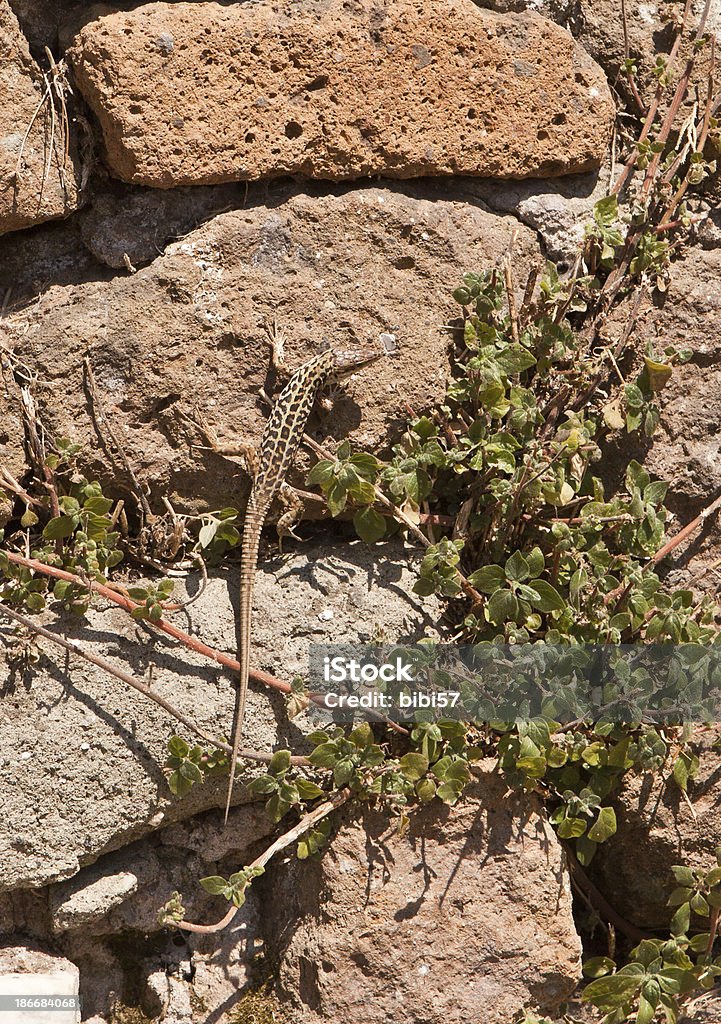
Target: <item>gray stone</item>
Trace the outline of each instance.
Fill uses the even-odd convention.
[[[84,661],[72,657],[66,669],[64,655],[41,640],[44,655],[36,669],[23,679],[0,661],[0,677],[6,687],[0,704],[0,783],[4,796],[0,836],[0,891],[41,885],[73,877],[83,865],[162,826],[224,803],[225,775],[194,787],[182,801],[170,795],[162,768],[171,734],[186,731],[156,704]],[[358,544],[333,546],[326,535],[320,545],[309,544],[281,561],[264,556],[257,576],[252,664],[290,681],[295,673],[306,671],[309,641],[368,639],[378,622],[400,640],[418,638],[439,615],[437,600],[422,601],[411,593],[413,571],[398,544],[384,544],[382,556]],[[87,621],[49,622],[52,627],[142,679],[153,664],[153,687],[213,736],[230,734],[235,698],[235,676],[136,622],[117,607],[90,609]],[[284,699],[252,684],[244,738],[249,748],[264,751],[280,746],[301,747],[307,717],[287,721]],[[216,574],[201,599],[192,605],[178,623],[215,648],[236,652],[235,617],[226,579]],[[66,928],[107,916],[105,900],[119,894],[103,882],[83,895],[72,886],[57,897],[55,927]],[[263,836],[267,820],[243,818],[249,836]],[[134,873],[143,885],[142,865],[130,868],[126,860],[109,874]],[[152,927],[157,907],[145,900],[147,912],[153,915],[144,925]],[[224,838],[216,836],[209,848],[219,854]],[[331,620],[318,617],[326,607],[334,610]],[[111,912],[121,920],[125,900]],[[279,608],[283,615],[284,632],[278,630]],[[233,596],[237,582],[233,572],[229,589]],[[0,632],[11,628],[0,619]],[[248,794],[239,788],[240,799],[248,800]]]
[[[33,997],[68,997],[77,1001],[79,990],[79,972],[76,965],[63,957],[52,954],[33,944],[0,947],[0,991],[4,996]],[[17,1020],[32,1019],[33,1024],[79,1024],[80,1014],[78,1009],[45,1009],[38,1007],[15,1015]]]

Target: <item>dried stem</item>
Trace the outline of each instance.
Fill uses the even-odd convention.
[[[108,418],[101,400],[90,358],[86,356],[83,361],[86,375],[86,383],[91,405],[91,413],[93,414],[101,441],[107,447],[103,434],[106,433],[110,439],[134,488],[134,495],[139,505],[141,514],[141,529],[143,525],[143,517],[152,519],[152,511],[144,491],[132,467],[123,447],[119,441]]]
[[[0,600],[0,613],[56,645],[97,666],[109,675],[113,676],[142,694],[157,704],[189,730],[214,747],[232,755],[232,747],[228,744],[218,740],[199,726],[173,705],[153,691],[149,685],[138,680],[133,676],[102,658],[84,649],[76,642],[55,634],[14,610]],[[243,759],[269,763],[273,755],[244,748],[239,754],[239,760]],[[300,756],[291,757],[292,763],[304,766],[310,763],[307,758]]]
[[[352,792],[346,788],[333,795],[330,799],[304,815],[294,827],[280,837],[249,865],[248,868],[264,868],[273,856],[293,843],[319,822],[348,801]],[[199,925],[183,920],[174,925],[183,930],[203,934],[211,934],[222,930],[228,926],[235,916],[239,908],[232,906],[223,918],[214,924],[208,925]]]
[[[48,576],[74,583],[100,595],[129,612],[143,605],[135,601],[119,589],[82,578],[76,575],[24,556],[6,550],[1,553],[12,563],[24,566]],[[186,647],[236,673],[240,672],[240,665],[237,660],[210,647],[161,618],[154,622],[147,620],[148,625],[176,639]],[[250,678],[268,687],[286,694],[292,693],[291,685],[268,673],[252,668],[249,673]],[[408,731],[403,727],[370,708],[368,713],[377,721],[382,722],[401,735],[408,735]],[[311,696],[312,702],[322,704],[322,696]]]

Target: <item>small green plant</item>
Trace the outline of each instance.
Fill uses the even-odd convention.
[[[259,866],[252,866],[233,873],[227,880],[221,876],[210,876],[200,879],[200,884],[210,895],[221,895],[234,905],[237,909],[245,903],[247,889],[254,878],[258,877],[264,873],[264,868]]]
[[[721,974],[721,957],[713,958],[711,951],[718,923],[718,914],[721,907],[721,848],[717,854],[717,866],[709,871],[680,866],[672,868],[677,885],[669,899],[669,905],[677,908],[670,925],[670,936],[667,940],[655,939],[643,940],[631,951],[628,962],[618,970],[615,961],[608,957],[596,957],[584,963],[584,974],[593,979],[584,990],[583,999],[604,1013],[603,1024],[624,1024],[628,1021],[645,1024],[662,1019],[672,1024],[676,1022],[685,1000],[692,994],[709,990]],[[712,926],[690,936],[693,917],[703,921],[711,918]]]
[[[168,755],[165,764],[168,775],[168,785],[173,794],[180,797],[186,795],[195,784],[203,782],[206,774],[227,770],[229,758],[224,752],[216,748],[205,749],[196,744],[191,745],[180,736],[175,735],[168,741]]]
[[[250,784],[249,789],[255,795],[268,798],[264,807],[274,822],[280,821],[292,807],[297,806],[304,802],[309,802],[325,794],[323,789],[308,779],[301,777],[289,779],[288,775],[291,765],[291,756],[288,750],[280,750],[275,753],[269,764],[267,773],[256,778]]]
[[[204,555],[210,564],[214,564],[221,559],[227,550],[238,545],[241,535],[236,525],[238,521],[239,511],[231,506],[215,512],[207,512],[200,516],[196,550]]]

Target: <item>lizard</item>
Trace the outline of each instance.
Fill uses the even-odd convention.
[[[244,455],[253,482],[245,516],[241,553],[239,610],[238,623],[240,668],[238,682],[230,771],[224,820],[227,824],[244,719],[249,672],[252,605],[255,575],[257,567],[261,532],[274,499],[279,498],[291,508],[278,521],[278,534],[293,534],[292,525],[298,518],[301,503],[285,480],[302,439],[310,413],[319,391],[329,382],[343,379],[386,354],[380,347],[360,346],[352,349],[327,349],[312,357],[293,374],[273,405],[262,436],[258,452],[246,446],[236,446],[235,453]],[[274,357],[282,344],[281,339],[274,340]],[[215,450],[222,450],[213,442]]]

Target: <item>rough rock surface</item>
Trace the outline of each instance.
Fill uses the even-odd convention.
[[[110,274],[107,268],[98,262],[84,245],[78,217],[65,220],[45,223],[29,229],[0,237],[0,295],[6,296],[5,316],[9,316],[52,286],[59,286],[109,278]],[[3,324],[0,320],[0,338],[7,345]]]
[[[0,920],[0,942],[6,933],[25,936],[30,944],[51,945],[79,968],[83,1016],[99,1022],[115,1020],[119,1005],[139,1006],[148,1017],[174,1022],[178,1007],[190,1006],[191,993],[195,1013],[182,1018],[199,1024],[208,1018],[204,1014],[234,1007],[251,978],[254,950],[259,941],[261,913],[257,888],[251,886],[246,901],[229,928],[218,934],[207,936],[161,930],[156,913],[176,890],[181,891],[188,920],[211,921],[222,913],[222,901],[205,893],[197,879],[221,871],[226,875],[252,860],[266,844],[276,827],[259,803],[233,809],[227,828],[217,811],[162,829],[151,836],[102,857],[70,879],[33,892],[15,891],[0,898],[12,907],[13,927]]]
[[[0,469],[10,473],[17,480],[21,478],[26,467],[22,443],[22,425],[19,408],[0,389],[0,450],[1,454]],[[13,512],[14,499],[12,494],[6,489],[0,489],[0,530],[10,518]],[[4,478],[0,476],[0,487]],[[7,477],[4,482],[7,486]]]
[[[691,349],[694,354],[692,361],[677,370],[662,393],[660,402],[663,412],[661,429],[652,446],[647,467],[673,481],[673,489],[696,501],[710,498],[721,486],[721,298],[717,285],[721,272],[721,248],[708,251],[695,248],[682,260],[673,265],[669,287],[661,307],[650,310],[642,333],[643,339],[652,341],[661,353],[666,345]]]
[[[320,860],[274,865],[266,883],[274,893],[266,925],[269,942],[280,959],[279,980],[293,1011],[290,1021],[377,1024],[391,1020],[399,1023],[454,1024],[478,1019],[480,1006],[485,1024],[507,1024],[524,1004],[550,1009],[564,1000],[576,985],[581,947],[572,920],[570,890],[560,847],[542,812],[525,798],[510,794],[490,763],[484,763],[480,780],[469,788],[467,798],[455,809],[440,811],[435,802],[413,814],[407,835],[399,838],[395,825],[376,812],[345,821]]]
[[[167,191],[126,187],[116,183],[116,188],[99,190],[81,216],[81,230],[82,244],[100,262],[114,268],[140,267],[150,262],[162,253],[168,241],[177,239],[224,210],[243,205],[243,186],[237,185],[180,188]]]
[[[101,454],[83,383],[83,357],[89,352],[103,405],[138,477],[149,486],[152,505],[167,494],[179,512],[238,505],[248,477],[225,458],[190,447],[202,443],[196,429],[179,415],[198,413],[215,424],[223,441],[258,441],[267,415],[256,394],[267,381],[269,359],[265,326],[275,319],[287,334],[286,359],[293,369],[315,352],[322,339],[347,341],[349,335],[374,344],[386,333],[396,337],[399,354],[354,377],[336,395],[332,414],[313,419],[310,430],[337,438],[353,432],[360,446],[377,445],[407,417],[407,405],[422,411],[445,394],[449,333],[444,328],[460,311],[450,295],[464,270],[494,265],[506,250],[515,229],[518,281],[540,255],[533,233],[510,218],[502,218],[461,202],[420,201],[392,190],[369,189],[315,198],[301,194],[221,215],[167,249],[165,254],[135,274],[75,287],[53,288],[0,324],[4,344],[38,373],[37,400],[50,436],[68,436],[84,445],[92,472],[107,476],[108,457]],[[120,462],[109,485],[113,494],[128,484]]]
[[[605,166],[600,170],[580,175],[570,175],[550,180],[503,181],[465,178],[456,183],[460,196],[465,195],[480,199],[492,210],[499,213],[513,213],[523,223],[538,232],[546,257],[558,264],[559,269],[572,263],[585,236],[586,227],[593,222],[593,205],[607,194],[609,187],[609,168]]]
[[[296,174],[338,181],[378,174],[402,178],[446,174],[519,177],[565,174],[597,167],[605,154],[614,113],[610,90],[600,69],[563,29],[533,14],[499,16],[478,10],[470,0],[399,0],[377,4],[367,0],[351,5],[338,0],[271,0],[242,5],[155,3],[93,21],[84,28],[68,52],[79,88],[102,126],[108,167],[125,181],[165,188],[186,184],[206,184]],[[450,115],[446,97],[452,96],[455,116]]]
[[[717,284],[721,271],[721,249],[704,249],[697,245],[671,265],[669,282],[665,294],[656,293],[642,303],[635,330],[637,360],[631,378],[641,369],[641,356],[649,346],[660,357],[667,347],[692,351],[691,361],[677,366],[657,399],[661,415],[660,424],[652,439],[646,441],[642,436],[619,434],[607,440],[604,454],[607,471],[615,462],[625,467],[630,456],[643,462],[647,470],[670,484],[667,504],[677,519],[669,524],[669,535],[693,519],[715,498],[721,487],[721,310]],[[662,564],[664,569],[678,564],[669,580],[676,586],[684,586],[718,559],[720,536],[717,516],[712,516]],[[622,305],[609,328],[611,337],[617,337],[628,310]],[[701,586],[716,587],[714,575],[701,580]]]
[[[567,28],[595,61],[603,68],[610,83],[623,97],[630,109],[636,110],[636,103],[624,72],[624,64],[627,52],[636,65],[635,81],[642,98],[648,104],[656,91],[657,78],[653,71],[657,54],[667,57],[672,50],[676,24],[681,22],[684,4],[654,0],[626,0],[622,9],[620,0],[473,0],[479,7],[502,13],[533,11]],[[675,83],[691,53],[690,34],[697,29],[705,4],[704,0],[692,0],[689,6],[689,37],[682,44],[677,61]],[[701,96],[706,95],[706,82],[709,71],[709,47],[697,59],[691,78],[691,89],[684,105],[689,111],[698,86]],[[715,34],[717,41],[721,38],[721,6],[714,0],[710,4],[705,29],[706,35]],[[665,112],[665,100],[661,101],[661,113]]]
[[[27,42],[7,1],[0,0],[0,94],[3,98],[0,108],[0,234],[69,214],[78,206],[79,197],[73,153],[74,145],[63,123],[57,97],[45,98],[46,88],[41,71],[31,57]]]
[[[39,667],[26,673],[0,661],[0,789],[4,796],[0,829],[0,890],[34,887],[75,875],[79,867],[168,823],[223,804],[225,776],[194,787],[182,801],[170,796],[162,769],[169,737],[183,728],[160,707],[90,664],[73,657],[67,669],[58,650],[41,641],[43,657]],[[407,556],[391,543],[384,546],[382,560],[359,543],[332,548],[327,535],[319,547],[309,542],[299,554],[269,562],[265,555],[256,582],[253,664],[286,680],[307,669],[308,641],[368,640],[378,623],[401,640],[421,637],[439,615],[436,600],[423,601],[411,593],[412,577]],[[233,675],[139,624],[115,606],[89,611],[89,622],[63,621],[62,632],[141,679],[153,663],[153,688],[212,735],[227,735],[231,727],[235,689]],[[252,685],[245,729],[247,745],[267,752],[279,744],[296,748],[302,740],[303,718],[287,721],[284,699]],[[235,618],[226,580],[216,577],[179,623],[214,648],[235,652]],[[57,927],[81,914],[78,907],[58,918]],[[277,628],[280,604],[284,623],[283,637]],[[2,620],[0,629],[6,637],[12,629]],[[229,590],[236,602],[235,572]]]
[[[33,51],[37,54],[42,53],[45,45],[56,53],[58,31],[58,23],[61,16],[61,9],[69,0],[9,0],[9,4],[18,20],[21,28]]]
[[[653,71],[657,54],[667,55],[671,52],[675,36],[675,22],[682,17],[684,6],[643,0],[631,0],[626,5],[625,26],[629,52],[637,66],[636,82],[643,99],[647,104],[655,92],[657,81]],[[625,58],[626,44],[619,0],[579,0],[573,18],[578,31],[574,33],[587,51],[603,66],[610,82],[617,83],[632,102],[622,69]],[[709,69],[709,51],[707,47],[697,60],[691,80],[691,91],[683,106],[690,110],[697,86],[702,97],[706,95],[706,81]],[[706,33],[712,33],[721,39],[721,7],[712,1],[705,29]],[[692,0],[689,13],[689,28],[696,30],[704,6],[704,0]],[[676,65],[676,80],[691,53],[690,42],[683,42]]]
[[[675,885],[671,870],[672,865],[681,864],[710,870],[716,866],[715,851],[721,844],[721,823],[718,812],[719,751],[713,748],[721,736],[721,726],[696,732],[693,747],[700,759],[699,771],[688,787],[689,802],[685,801],[679,788],[670,777],[670,768],[664,773],[633,773],[625,777],[616,810],[618,825],[617,833],[599,847],[591,866],[595,880],[610,902],[626,918],[642,928],[666,930],[674,910],[667,906],[667,900]],[[639,885],[639,851],[642,851],[643,883]]]

